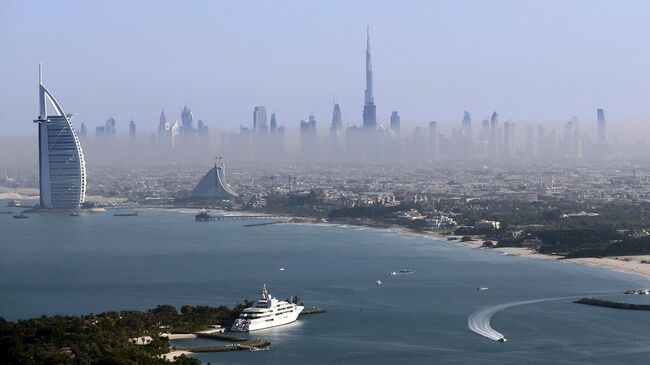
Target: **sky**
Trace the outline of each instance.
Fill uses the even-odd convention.
[[[280,125],[297,129],[300,120],[315,114],[320,131],[330,127],[333,101],[340,103],[345,124],[361,124],[363,102],[366,26],[370,26],[376,103],[379,123],[387,126],[391,111],[398,110],[404,124],[423,125],[434,119],[443,125],[459,126],[465,109],[471,112],[475,124],[497,109],[502,119],[520,123],[562,123],[577,115],[583,124],[595,125],[597,107],[606,108],[610,125],[650,121],[650,38],[650,1],[495,0],[403,1],[121,1],[55,1],[1,0],[0,11],[0,137],[36,133],[32,121],[37,113],[38,62],[43,62],[45,84],[66,111],[93,128],[114,116],[120,133],[126,133],[129,120],[135,120],[140,131],[154,131],[161,110],[174,119],[185,104],[212,129],[231,129],[251,125],[254,105],[266,105],[269,112],[276,111]]]

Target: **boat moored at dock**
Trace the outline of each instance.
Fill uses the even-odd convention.
[[[252,306],[243,310],[232,326],[230,331],[246,332],[284,325],[294,322],[305,306],[299,305],[285,301],[279,300],[271,295],[264,284],[261,294],[260,299],[254,302]]]

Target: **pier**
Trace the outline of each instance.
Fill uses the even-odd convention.
[[[219,221],[234,220],[278,220],[284,219],[288,218],[284,216],[262,215],[211,215],[206,212],[202,212],[195,215],[195,220],[198,222]]]

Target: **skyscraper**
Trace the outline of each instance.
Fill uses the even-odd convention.
[[[491,116],[490,121],[490,131],[489,135],[488,146],[489,152],[491,157],[495,159],[499,158],[499,145],[501,140],[500,135],[501,129],[500,131],[499,118],[498,114],[495,110]]]
[[[429,124],[429,134],[428,145],[429,153],[430,157],[435,158],[438,156],[439,150],[439,132],[437,126],[437,122],[432,120]]]
[[[605,110],[601,108],[598,108],[597,111],[597,121],[598,139],[598,143],[601,147],[607,144],[606,131]]]
[[[131,139],[135,139],[136,135],[136,124],[132,119],[129,124],[129,136]]]
[[[469,157],[473,156],[474,152],[473,153],[474,148],[473,143],[474,143],[473,138],[473,133],[472,129],[471,116],[468,111],[464,111],[464,116],[463,116],[461,133],[462,145],[461,150],[463,151],[462,155],[465,157]]]
[[[253,129],[257,131],[265,131],[267,128],[267,118],[266,107],[264,106],[257,106],[254,108],[253,123]]]
[[[515,130],[516,126],[512,121],[508,121],[504,123],[504,139],[503,146],[504,150],[503,152],[503,156],[507,159],[513,158],[515,154]]]
[[[185,105],[181,113],[181,122],[180,129],[181,133],[186,134],[190,133],[192,132],[194,128],[193,124],[194,118],[192,111]]]
[[[400,117],[397,111],[393,111],[391,114],[390,121],[390,129],[397,135],[401,134],[400,133]]]
[[[166,129],[166,123],[167,125],[165,113],[163,109],[159,118],[159,122],[158,133],[161,138],[164,134]]]
[[[336,135],[338,134],[342,127],[342,119],[341,110],[339,104],[334,104],[332,117],[332,121],[330,129],[330,133]]]
[[[366,65],[366,87],[364,95],[365,103],[364,101],[363,118],[363,128],[375,129],[377,125],[376,116],[376,107],[374,103],[373,89],[372,70],[370,47],[370,42],[369,29],[368,27],[367,34]]]
[[[70,209],[78,208],[85,200],[86,186],[86,168],[82,149],[77,136],[71,123],[71,115],[65,114],[61,107],[49,91],[43,86],[41,69],[39,64],[39,116],[34,122],[38,124],[39,136],[39,174],[40,204],[41,208]],[[48,101],[53,110],[52,116],[48,112]]]
[[[316,126],[316,120],[314,115],[309,115],[309,121],[307,122],[303,120],[300,123],[300,149],[303,156],[308,158],[312,158],[316,156],[319,150],[317,133]]]
[[[275,112],[273,112],[271,116],[270,124],[271,134],[274,134],[275,136],[277,129],[277,121]]]
[[[81,123],[80,130],[80,137],[86,137],[87,135],[87,127],[85,123]]]
[[[116,135],[116,122],[114,118],[110,118],[106,121],[105,125],[104,132],[106,136],[111,137],[115,137]]]

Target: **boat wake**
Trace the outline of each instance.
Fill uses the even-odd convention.
[[[574,296],[572,297],[561,297],[540,299],[507,303],[483,309],[472,314],[468,319],[468,325],[469,329],[478,334],[492,340],[504,342],[505,340],[505,336],[491,327],[491,320],[494,315],[499,312],[510,308],[520,306],[538,303],[577,298]]]

